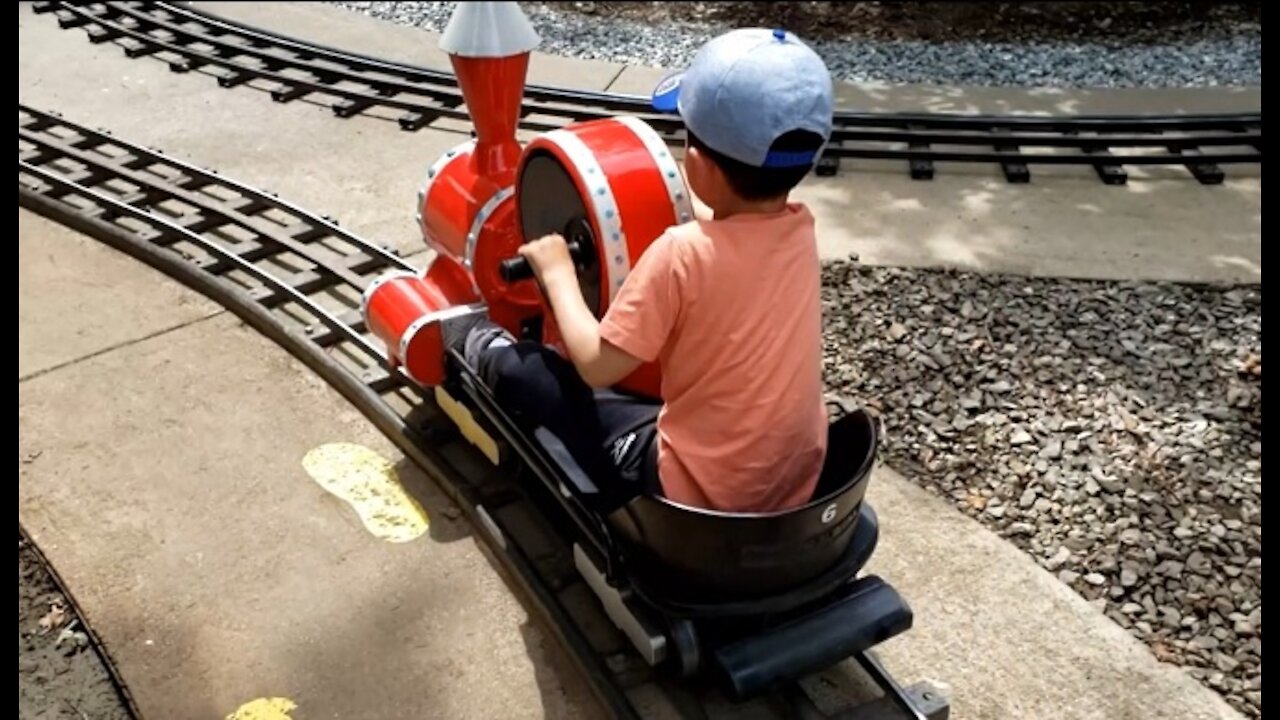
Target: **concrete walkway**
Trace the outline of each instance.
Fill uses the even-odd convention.
[[[68,581],[148,718],[221,718],[256,698],[284,697],[298,705],[298,718],[597,718],[594,700],[553,640],[530,617],[478,548],[469,528],[442,493],[339,395],[281,349],[203,299],[123,254],[20,210],[20,367],[19,408],[19,513],[34,539]],[[411,542],[387,543],[369,532],[351,507],[316,484],[302,464],[313,449],[330,443],[356,443],[384,456],[429,517],[429,532]]]
[[[105,248],[20,212],[20,516],[74,589],[149,717],[221,717],[254,698],[289,697],[302,717],[596,717],[585,688],[486,561],[438,491],[333,392],[281,351],[205,301]],[[952,686],[956,718],[1236,718],[1223,702],[1179,670],[1161,665],[1138,643],[1011,546],[891,472],[884,472],[871,490],[885,530],[873,568],[898,585],[917,612],[917,629],[885,646],[886,661],[905,681],[925,676]],[[128,60],[112,45],[99,46],[20,7],[20,100],[171,152],[337,217],[355,233],[420,252],[410,206],[423,167],[465,136],[440,129],[409,134],[377,118],[334,119],[327,110],[298,102],[282,106],[251,90],[226,91],[201,74],[173,75],[155,60]],[[988,178],[913,184],[901,173],[858,173],[805,186],[818,199],[830,182],[831,203],[814,202],[824,228],[843,228],[864,259],[892,263],[895,251],[916,265],[953,264],[962,249],[973,267],[1106,277],[1124,275],[1260,280],[1260,178],[1210,190],[1185,179],[1136,182],[1118,192],[1089,177],[1013,188]],[[429,534],[405,544],[389,544],[370,534],[353,510],[312,481],[301,462],[317,446],[335,442],[359,443],[387,457],[430,518]],[[359,51],[432,63],[435,38],[326,5],[216,5],[257,24]],[[531,70],[534,81],[603,88],[626,80],[620,68],[539,57]],[[1125,265],[1102,249],[1120,247],[1153,223],[1139,254]],[[997,217],[1021,196],[1029,227],[1016,234]],[[1053,203],[1090,205],[1079,217],[1046,214]],[[1031,231],[1051,222],[1066,224],[1051,238]],[[1186,204],[1201,196],[1199,231]],[[955,243],[938,239],[944,215]],[[899,204],[861,201],[888,192]]]

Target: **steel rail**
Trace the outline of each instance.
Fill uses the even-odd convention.
[[[845,160],[904,161],[913,179],[932,179],[938,163],[998,165],[1008,183],[1029,182],[1031,165],[1092,167],[1104,184],[1126,184],[1128,166],[1184,166],[1201,184],[1219,184],[1226,178],[1221,165],[1261,163],[1261,113],[1174,115],[1050,116],[856,112],[842,109],[835,113],[833,134],[816,169],[819,175],[834,175]],[[327,97],[330,109],[339,117],[351,117],[377,107],[401,112],[398,122],[405,130],[416,130],[442,118],[467,119],[464,101],[452,73],[384,60],[308,42],[237,23],[172,3],[105,2],[82,5],[65,2],[36,2],[36,12],[55,12],[63,27],[85,27],[92,42],[119,41],[129,56],[166,55],[174,72],[217,67],[219,85],[232,88],[258,79],[270,83],[271,97],[278,102]],[[641,117],[673,144],[683,143],[684,129],[678,117],[654,113],[641,96],[528,85],[523,98],[521,127],[542,132],[573,122],[625,114]]]

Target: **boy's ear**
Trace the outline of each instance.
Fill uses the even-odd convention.
[[[686,146],[684,153],[683,165],[684,169],[684,176],[687,183],[692,181],[690,177],[691,173],[700,172],[701,166],[705,164],[704,159],[696,147]]]
[[[686,166],[691,162],[696,165],[698,172],[706,179],[710,179],[714,178],[714,181],[723,181],[721,169],[714,162],[710,161],[697,147],[688,147],[686,150]],[[707,178],[709,174],[713,178]]]

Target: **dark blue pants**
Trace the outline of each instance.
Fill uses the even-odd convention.
[[[657,468],[656,419],[661,406],[654,401],[610,391],[594,390],[583,381],[571,362],[546,346],[531,341],[485,348],[473,361],[480,376],[490,388],[501,407],[527,432],[542,426],[557,437],[589,478],[608,495],[630,497],[638,493],[661,494]]]

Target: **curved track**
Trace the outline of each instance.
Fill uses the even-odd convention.
[[[832,139],[816,171],[822,175],[834,174],[844,159],[902,160],[913,179],[932,179],[936,163],[998,163],[1007,182],[1029,182],[1031,165],[1091,165],[1105,184],[1127,183],[1126,166],[1181,165],[1202,184],[1220,184],[1225,176],[1222,165],[1261,162],[1261,113],[1214,115],[1045,117],[901,113],[889,114],[837,111]],[[54,12],[62,28],[83,27],[91,42],[117,41],[130,57],[157,56],[175,72],[199,70],[213,74],[222,88],[257,82],[278,102],[322,98],[338,117],[350,117],[373,108],[399,112],[399,126],[412,132],[441,118],[467,119],[462,96],[451,73],[368,57],[237,24],[175,3],[103,2],[84,5],[66,2],[35,2],[35,12]],[[644,97],[530,85],[525,90],[521,127],[539,132],[572,122],[622,114],[641,116],[672,144],[684,142],[680,118],[652,113]]]
[[[650,670],[619,634],[589,630],[612,627],[597,601],[574,570],[570,549],[542,515],[549,507],[517,480],[513,467],[495,468],[460,435],[434,402],[397,371],[387,371],[380,344],[365,331],[359,310],[360,295],[368,281],[387,268],[411,268],[403,259],[279,198],[196,166],[19,104],[19,204],[94,237],[165,272],[215,300],[296,356],[338,390],[450,494],[574,659],[602,703],[614,716],[629,718],[658,706],[674,717],[697,719],[752,713],[751,717],[842,717],[853,694],[833,691],[854,681],[849,673],[870,674],[897,693],[858,707],[858,718],[944,718],[945,706],[928,685],[898,689],[870,655],[746,706],[731,706],[711,690],[680,685]]]

